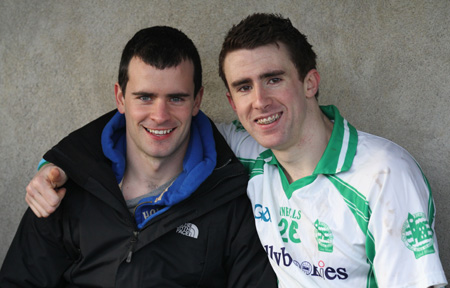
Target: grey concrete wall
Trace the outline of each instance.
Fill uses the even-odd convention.
[[[24,199],[26,185],[36,171],[36,165],[45,151],[69,132],[115,107],[113,94],[121,51],[128,40],[139,29],[154,25],[170,25],[181,29],[195,41],[201,54],[205,72],[204,82],[206,90],[202,109],[217,121],[228,121],[235,118],[226,100],[224,88],[217,74],[217,58],[226,30],[252,12],[277,12],[289,17],[298,28],[308,35],[319,56],[319,70],[322,76],[320,104],[336,104],[346,118],[358,128],[390,139],[408,149],[421,165],[431,184],[437,208],[436,230],[438,237],[441,257],[448,278],[450,274],[450,216],[448,212],[450,180],[448,176],[450,155],[450,30],[450,0],[424,1],[420,0],[386,1],[275,1],[271,0],[247,1],[147,1],[90,1],[70,0],[48,1],[0,0],[0,156],[0,262],[4,256],[26,206]]]

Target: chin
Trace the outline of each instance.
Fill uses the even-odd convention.
[[[278,141],[275,140],[278,139],[279,139],[280,135],[276,133],[267,134],[259,133],[249,133],[261,146],[271,149],[279,145]]]
[[[275,143],[272,142],[274,141],[269,141],[273,139],[266,139],[256,138],[255,136],[255,139],[259,144],[265,148],[269,149],[273,149],[278,145]]]

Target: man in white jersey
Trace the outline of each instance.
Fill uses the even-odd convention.
[[[259,236],[278,278],[280,287],[442,287],[447,283],[439,257],[434,225],[435,210],[430,188],[418,165],[407,151],[386,139],[358,131],[345,120],[334,106],[319,106],[317,101],[320,77],[316,67],[316,55],[305,37],[286,19],[272,14],[253,14],[232,28],[226,36],[219,59],[219,72],[228,90],[227,97],[240,122],[219,127],[234,152],[249,170],[250,179],[247,191],[252,203]],[[48,186],[59,186],[66,178],[50,180],[49,171],[62,172],[49,165],[46,172],[39,173],[29,186],[27,197],[29,205],[35,205],[45,213],[51,212],[52,206],[57,206],[61,198]]]

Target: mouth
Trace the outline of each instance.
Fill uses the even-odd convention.
[[[277,113],[268,117],[256,119],[255,122],[258,124],[263,125],[267,125],[272,123],[276,121],[281,117],[281,113]]]
[[[144,128],[146,131],[154,135],[159,136],[166,135],[170,133],[174,130],[175,130],[174,128],[170,129],[158,130],[146,128]]]

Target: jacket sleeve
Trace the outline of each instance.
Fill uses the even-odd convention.
[[[37,218],[28,207],[24,215],[14,238],[5,258],[4,262],[0,271],[0,287],[62,287],[63,283],[63,273],[68,268],[72,261],[65,251],[62,239],[62,235],[58,219],[58,210],[54,214],[47,218]]]
[[[241,287],[256,287],[261,288],[278,287],[275,274],[268,260],[267,255],[262,246],[257,234],[254,221],[254,217],[252,212],[250,203],[246,195],[237,199],[236,208],[233,213],[232,218],[234,223],[229,227],[235,227],[229,231],[230,254],[228,258],[227,265],[229,270],[228,275],[228,287],[232,288]]]

